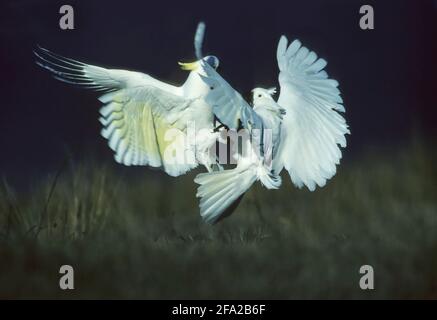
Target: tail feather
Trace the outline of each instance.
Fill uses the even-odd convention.
[[[257,175],[263,186],[264,186],[268,189],[278,189],[282,183],[282,178],[278,175],[274,175],[263,167],[259,167],[257,171]]]
[[[195,182],[201,185],[207,185],[207,187],[202,187],[204,186],[199,187],[197,193],[197,197],[211,196],[217,193],[225,188],[230,185],[236,177],[233,175],[224,174],[219,176],[215,176],[212,180],[210,176],[205,179],[201,179],[204,177],[200,177],[204,174],[200,174],[196,177]],[[203,175],[210,175],[207,173]]]
[[[206,201],[203,203],[201,203],[201,207],[205,208],[203,212],[203,216],[206,221],[215,223],[216,218],[220,217],[220,214],[224,212],[227,207],[231,205],[236,198],[234,196],[236,191],[232,188],[228,188],[220,192],[217,197],[216,201]],[[244,191],[240,192],[244,194]]]
[[[233,185],[234,181],[238,178],[238,175],[234,173],[235,168],[234,170],[224,170],[223,172],[203,173],[197,175],[194,181],[201,186],[197,190],[197,196],[200,197],[207,196],[207,195],[211,196],[216,194],[228,187]]]
[[[215,193],[211,193],[206,196],[208,197],[204,197],[201,202],[204,206],[208,206],[210,208],[214,206],[215,204],[219,203],[221,199],[225,197],[227,193],[231,192],[229,191],[234,191],[234,186],[233,184],[229,184],[229,185],[220,190]]]
[[[237,168],[230,170],[226,170],[218,172],[199,174],[194,181],[200,185],[197,193],[197,197],[201,197],[200,204],[200,212],[203,219],[208,223],[214,224],[219,220],[221,216],[226,210],[229,207],[248,190],[257,179],[257,174],[256,170],[253,166],[247,167],[237,167]]]

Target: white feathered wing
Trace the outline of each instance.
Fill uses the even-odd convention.
[[[187,124],[190,120],[190,114],[193,118],[200,113],[191,111],[195,100],[184,97],[183,87],[176,87],[157,80],[146,74],[126,70],[108,69],[83,63],[67,58],[62,57],[40,47],[35,53],[38,59],[37,64],[53,73],[56,79],[86,88],[106,92],[99,100],[105,104],[100,110],[101,117],[100,121],[104,127],[101,132],[102,136],[107,139],[110,147],[115,153],[115,161],[125,165],[148,165],[154,167],[162,167],[170,176],[177,176],[185,173],[199,164],[194,158],[194,146],[187,147],[184,138],[186,134]],[[172,157],[176,154],[184,157]],[[171,152],[166,155],[166,150]]]
[[[336,173],[336,167],[342,156],[340,148],[346,146],[345,134],[350,133],[344,118],[337,112],[344,112],[343,101],[340,95],[337,81],[329,78],[324,69],[327,63],[324,59],[319,59],[315,53],[302,46],[300,40],[295,40],[287,47],[288,41],[286,37],[282,35],[277,48],[277,58],[279,69],[280,96],[277,102],[286,112],[281,125],[281,139],[278,154],[274,162],[274,169],[277,174],[284,168],[289,172],[292,182],[299,187],[307,186],[309,190],[313,191],[317,185],[321,187]]]

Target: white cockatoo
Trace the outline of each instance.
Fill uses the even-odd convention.
[[[174,86],[163,82],[143,73],[117,69],[110,69],[87,64],[58,55],[42,48],[36,49],[37,64],[53,73],[56,79],[86,88],[104,92],[98,99],[105,105],[100,109],[102,127],[101,135],[107,139],[110,147],[115,153],[115,161],[125,165],[146,165],[162,168],[170,176],[178,176],[185,173],[199,164],[204,164],[209,171],[215,164],[215,154],[208,150],[215,146],[217,134],[214,129],[214,117],[211,106],[204,99],[210,88],[202,81],[200,75],[206,75],[203,69],[204,64],[215,70],[220,63],[216,56],[202,56],[202,45],[205,29],[204,23],[199,23],[194,40],[195,51],[198,60],[192,63],[179,63],[182,69],[190,71],[185,83],[180,86]]]
[[[229,128],[237,129],[240,124],[249,131],[250,140],[245,141],[249,151],[238,156],[236,168],[197,175],[195,182],[199,184],[197,195],[200,199],[200,207],[201,215],[206,222],[212,223],[229,214],[230,206],[237,200],[258,180],[268,189],[277,189],[281,184],[280,174],[283,168],[287,170],[293,183],[300,188],[305,186],[311,191],[315,190],[316,186],[323,187],[328,179],[333,177],[342,155],[340,148],[346,146],[345,134],[350,133],[344,118],[338,113],[345,111],[336,80],[330,79],[324,69],[327,63],[324,59],[319,59],[316,54],[303,46],[299,40],[294,40],[289,46],[286,36],[281,36],[277,49],[277,60],[279,68],[280,95],[276,102],[272,96],[275,92],[274,88],[268,89],[257,88],[253,90],[253,110],[248,104],[214,69],[203,63],[207,76],[202,78],[211,90],[206,97],[207,103],[211,104],[216,117]],[[255,132],[258,138],[254,140]]]

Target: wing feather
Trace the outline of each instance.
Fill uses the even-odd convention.
[[[149,165],[153,167],[162,167],[170,176],[178,176],[197,166],[198,163],[194,155],[194,145],[186,144],[187,118],[187,110],[192,106],[194,99],[185,99],[181,88],[166,84],[143,73],[116,69],[109,69],[87,64],[55,54],[44,48],[40,48],[34,52],[37,58],[37,64],[50,72],[59,80],[85,88],[106,92],[98,98],[104,105],[100,110],[100,123],[104,126],[100,133],[108,142],[109,147],[115,152],[115,161],[128,166],[135,165]]]
[[[173,86],[158,80],[144,73],[132,71],[116,69],[109,69],[93,65],[83,63],[79,61],[64,57],[39,46],[34,52],[37,59],[36,62],[39,66],[51,72],[55,78],[61,81],[89,89],[108,92],[116,90],[144,85],[150,85],[173,94],[182,96],[182,91],[181,87]]]
[[[199,60],[203,58],[202,47],[204,39],[206,26],[204,22],[199,22],[197,27],[194,39],[195,54],[197,59]]]
[[[318,58],[317,54],[303,46],[299,40],[295,40],[287,47],[288,39],[283,35],[278,43],[277,54],[278,66],[280,71],[279,80],[281,89],[278,104],[286,110],[281,126],[281,140],[278,155],[275,161],[275,171],[279,172],[284,166],[289,173],[293,183],[299,187],[307,186],[312,192],[318,184],[321,188],[336,172],[336,166],[342,157],[340,147],[346,147],[345,134],[350,133],[345,120],[338,112],[344,112],[343,100],[340,95],[337,80],[329,79],[327,73],[323,70],[327,64],[326,60]]]
[[[134,88],[123,89],[103,95],[100,100],[107,104],[100,109],[101,121],[104,126],[101,133],[104,138],[108,139],[109,146],[115,153],[115,160],[125,165],[149,165],[153,167],[162,167],[169,175],[178,176],[197,166],[197,162],[187,161],[193,157],[188,152],[194,152],[194,148],[189,150],[185,144],[186,124],[180,119],[173,122],[168,121],[168,109],[174,114],[182,114],[189,107],[192,101],[173,95],[152,86],[143,86]],[[182,155],[181,159],[168,157],[166,152],[167,148],[175,148],[175,154]],[[173,130],[174,134],[169,138],[167,130]]]
[[[213,113],[221,123],[232,129],[238,129],[240,124],[245,128],[249,130],[256,129],[262,130],[264,128],[262,119],[257,114],[236,90],[211,67],[207,63],[201,62],[206,75],[201,77],[202,79],[211,89],[205,98],[205,101],[212,106]]]

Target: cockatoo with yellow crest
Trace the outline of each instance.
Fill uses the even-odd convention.
[[[216,165],[215,154],[208,150],[216,145],[217,133],[214,129],[214,115],[211,107],[204,99],[210,88],[202,81],[200,75],[205,75],[202,62],[215,70],[220,63],[216,56],[202,56],[202,44],[206,25],[199,23],[194,41],[196,55],[198,60],[192,63],[179,63],[182,69],[189,71],[189,75],[182,86],[173,86],[140,72],[117,69],[110,69],[84,63],[55,54],[46,49],[40,48],[34,52],[37,57],[37,64],[53,73],[56,79],[86,88],[104,92],[98,99],[105,105],[100,109],[102,128],[101,133],[115,153],[115,161],[125,165],[146,165],[162,168],[170,176],[178,176],[201,164],[209,170]]]
[[[300,188],[305,186],[311,191],[315,190],[316,186],[323,187],[328,179],[333,177],[342,155],[340,148],[346,146],[345,136],[349,130],[344,118],[338,113],[345,111],[338,87],[338,82],[329,78],[324,69],[327,63],[313,52],[304,47],[299,40],[295,40],[289,45],[286,36],[281,36],[277,49],[277,60],[279,68],[280,93],[277,101],[273,99],[274,89],[257,88],[253,90],[253,108],[212,68],[202,62],[207,76],[201,76],[210,89],[205,101],[212,105],[213,111],[219,120],[229,128],[237,129],[240,124],[249,131],[250,138],[245,141],[248,152],[238,155],[237,166],[232,169],[200,174],[196,177],[195,182],[199,184],[197,196],[201,198],[200,205],[201,215],[206,222],[214,223],[229,214],[231,205],[236,201],[258,180],[268,189],[277,189],[281,184],[280,172],[285,168],[294,184]]]
[[[178,176],[202,164],[209,172],[197,175],[195,181],[199,186],[197,194],[200,199],[201,216],[207,223],[215,223],[230,213],[233,206],[255,182],[260,181],[267,189],[278,189],[282,182],[280,173],[285,168],[294,184],[299,188],[305,186],[311,191],[324,186],[327,180],[333,177],[342,155],[340,148],[346,146],[345,135],[350,131],[340,112],[345,112],[337,81],[330,79],[324,69],[327,63],[296,40],[289,45],[286,37],[282,35],[277,48],[280,91],[278,100],[274,101],[275,88],[265,89],[256,87],[253,91],[253,108],[216,72],[219,62],[217,56],[202,56],[202,44],[206,26],[200,22],[195,35],[194,43],[197,62],[179,64],[190,73],[182,86],[173,86],[140,72],[99,67],[63,57],[42,48],[35,51],[38,65],[52,72],[56,79],[86,88],[104,92],[98,99],[105,105],[100,109],[103,136],[115,154],[115,161],[125,165],[147,165],[161,168],[170,176]],[[231,157],[237,159],[236,168],[224,170],[218,161],[215,148],[223,129],[215,128],[215,119],[231,131],[244,127],[249,137],[243,141],[245,152],[238,152]]]

